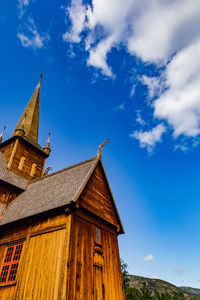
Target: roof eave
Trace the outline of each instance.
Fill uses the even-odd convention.
[[[39,143],[37,147],[35,144],[23,137],[21,136],[15,135],[11,137],[0,144],[0,151],[1,149],[2,148],[8,144],[16,140],[17,138],[22,141],[26,143],[27,144],[31,144],[32,148],[33,147],[42,154],[46,157],[50,156],[46,153],[44,151],[39,145]]]

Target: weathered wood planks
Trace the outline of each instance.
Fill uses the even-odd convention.
[[[80,206],[81,206],[107,221],[112,224],[116,226],[119,225],[119,222],[116,215],[114,205],[112,202],[112,198],[105,180],[101,166],[98,164],[85,188],[80,197]]]

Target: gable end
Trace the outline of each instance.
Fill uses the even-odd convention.
[[[109,186],[101,161],[99,161],[89,179],[79,198],[79,205],[84,208],[108,222],[117,227],[120,234],[124,232],[115,203]]]

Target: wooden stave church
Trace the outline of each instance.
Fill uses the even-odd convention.
[[[38,143],[39,113],[41,78],[11,137],[2,143],[3,132],[0,136],[0,300],[23,299],[71,300],[75,299],[90,300],[123,300],[124,296],[117,236],[125,232],[123,228],[105,172],[99,151],[97,156],[59,171],[46,175],[44,171],[45,161],[51,152],[49,138],[46,145],[43,149]]]

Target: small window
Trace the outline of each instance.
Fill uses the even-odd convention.
[[[25,160],[26,160],[24,156],[23,155],[20,159],[19,165],[18,168],[19,170],[23,171],[25,164]]]
[[[32,166],[30,175],[33,177],[36,175],[37,168],[37,164],[35,163],[33,163]]]
[[[101,232],[100,228],[95,227],[95,242],[100,243],[101,243]]]
[[[23,246],[23,243],[19,243],[21,244],[12,245],[7,247],[6,250],[6,251],[3,264],[1,269],[0,278],[0,284],[10,283],[15,281],[18,267],[19,265],[21,255]]]

